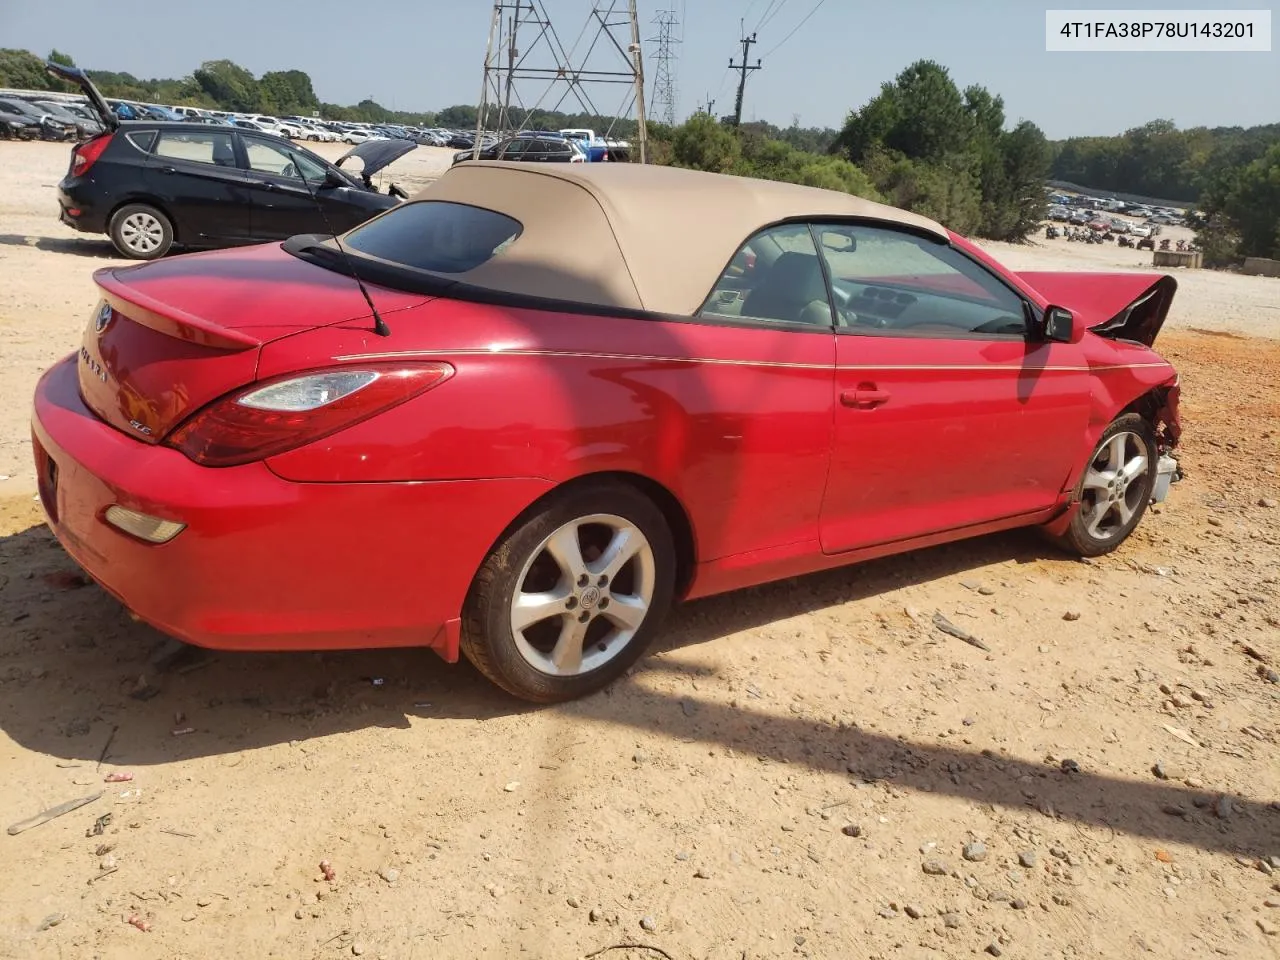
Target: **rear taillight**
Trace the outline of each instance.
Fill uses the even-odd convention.
[[[71,175],[76,176],[83,176],[101,156],[111,142],[112,134],[108,132],[100,134],[85,142],[73,148],[72,156]]]
[[[434,362],[417,364],[371,365],[293,375],[251,387],[218,400],[194,414],[164,442],[180,450],[194,462],[207,466],[230,466],[264,459],[322,438],[374,416],[427,391],[453,375],[454,367],[445,363]]]

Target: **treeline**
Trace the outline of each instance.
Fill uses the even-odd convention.
[[[673,132],[668,147],[655,149],[655,159],[686,167],[781,180],[839,190],[920,212],[967,234],[1003,240],[1021,240],[1038,225],[1045,211],[1044,180],[1048,171],[1051,151],[1038,127],[1025,121],[1006,131],[1002,99],[975,85],[961,92],[942,65],[923,60],[906,68],[871,101],[851,114],[841,131],[797,142],[794,124],[790,143],[778,128],[760,124],[735,128],[701,113]]]
[[[233,112],[308,116],[318,113],[326,119],[377,122],[422,123],[430,114],[389,110],[369,98],[351,107],[324,103],[315,94],[309,74],[299,70],[269,71],[258,77],[230,60],[206,61],[189,76],[179,79],[142,79],[126,72],[89,69],[90,77],[105,97],[167,105],[181,105]],[[43,60],[27,50],[1,49],[0,54],[0,86],[77,93],[77,89],[46,74]],[[54,49],[48,58],[69,66],[74,65],[70,57]]]
[[[1161,197],[1194,205],[1222,170],[1242,168],[1263,156],[1271,146],[1280,143],[1280,123],[1248,128],[1232,127],[1178,129],[1171,120],[1155,120],[1118,136],[1073,138],[1053,144],[1052,177],[1100,190]]]
[[[801,150],[784,141],[771,138],[759,124],[736,128],[705,113],[698,113],[681,126],[672,129],[656,126],[651,129],[650,158],[653,162],[706,171],[784,181],[846,192],[873,199],[879,199],[879,193],[863,172],[847,161],[838,157]]]

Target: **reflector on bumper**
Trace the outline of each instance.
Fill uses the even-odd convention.
[[[112,505],[105,512],[104,517],[108,523],[125,533],[137,538],[151,543],[160,544],[168,542],[178,535],[185,527],[184,523],[162,519],[124,508],[118,505]]]

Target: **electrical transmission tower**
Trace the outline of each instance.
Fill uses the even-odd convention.
[[[654,84],[651,105],[653,113],[669,126],[674,126],[676,122],[678,99],[676,77],[676,66],[677,56],[673,48],[682,41],[673,32],[673,28],[679,25],[675,10],[660,10],[653,19],[658,28],[658,36],[649,41],[657,44],[655,59]]]
[[[635,0],[597,0],[591,6],[587,20],[572,47],[566,48],[547,13],[544,0],[495,0],[485,57],[474,152],[477,156],[482,146],[481,135],[487,131],[503,135],[519,130],[537,110],[558,111],[571,99],[581,113],[600,118],[629,116],[634,108],[638,129],[639,160],[646,161],[643,60]],[[592,99],[591,89],[604,83],[627,86],[621,105],[612,112],[599,109]],[[626,67],[617,62],[620,55]],[[603,134],[609,137],[612,127]]]

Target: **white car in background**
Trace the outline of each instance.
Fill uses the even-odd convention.
[[[318,125],[312,124],[303,125],[304,135],[309,139],[313,138],[320,142],[336,142],[340,139],[338,135],[332,131]]]
[[[357,128],[346,131],[342,138],[344,142],[351,144],[359,144],[364,143],[370,140],[385,139],[367,130]]]
[[[264,115],[248,115],[247,119],[251,120],[266,131],[290,139],[301,139],[302,131],[297,125],[282,121],[277,118]]]
[[[1153,232],[1152,228],[1145,224],[1134,224],[1130,226],[1130,234],[1136,237],[1144,238],[1152,236]]]

